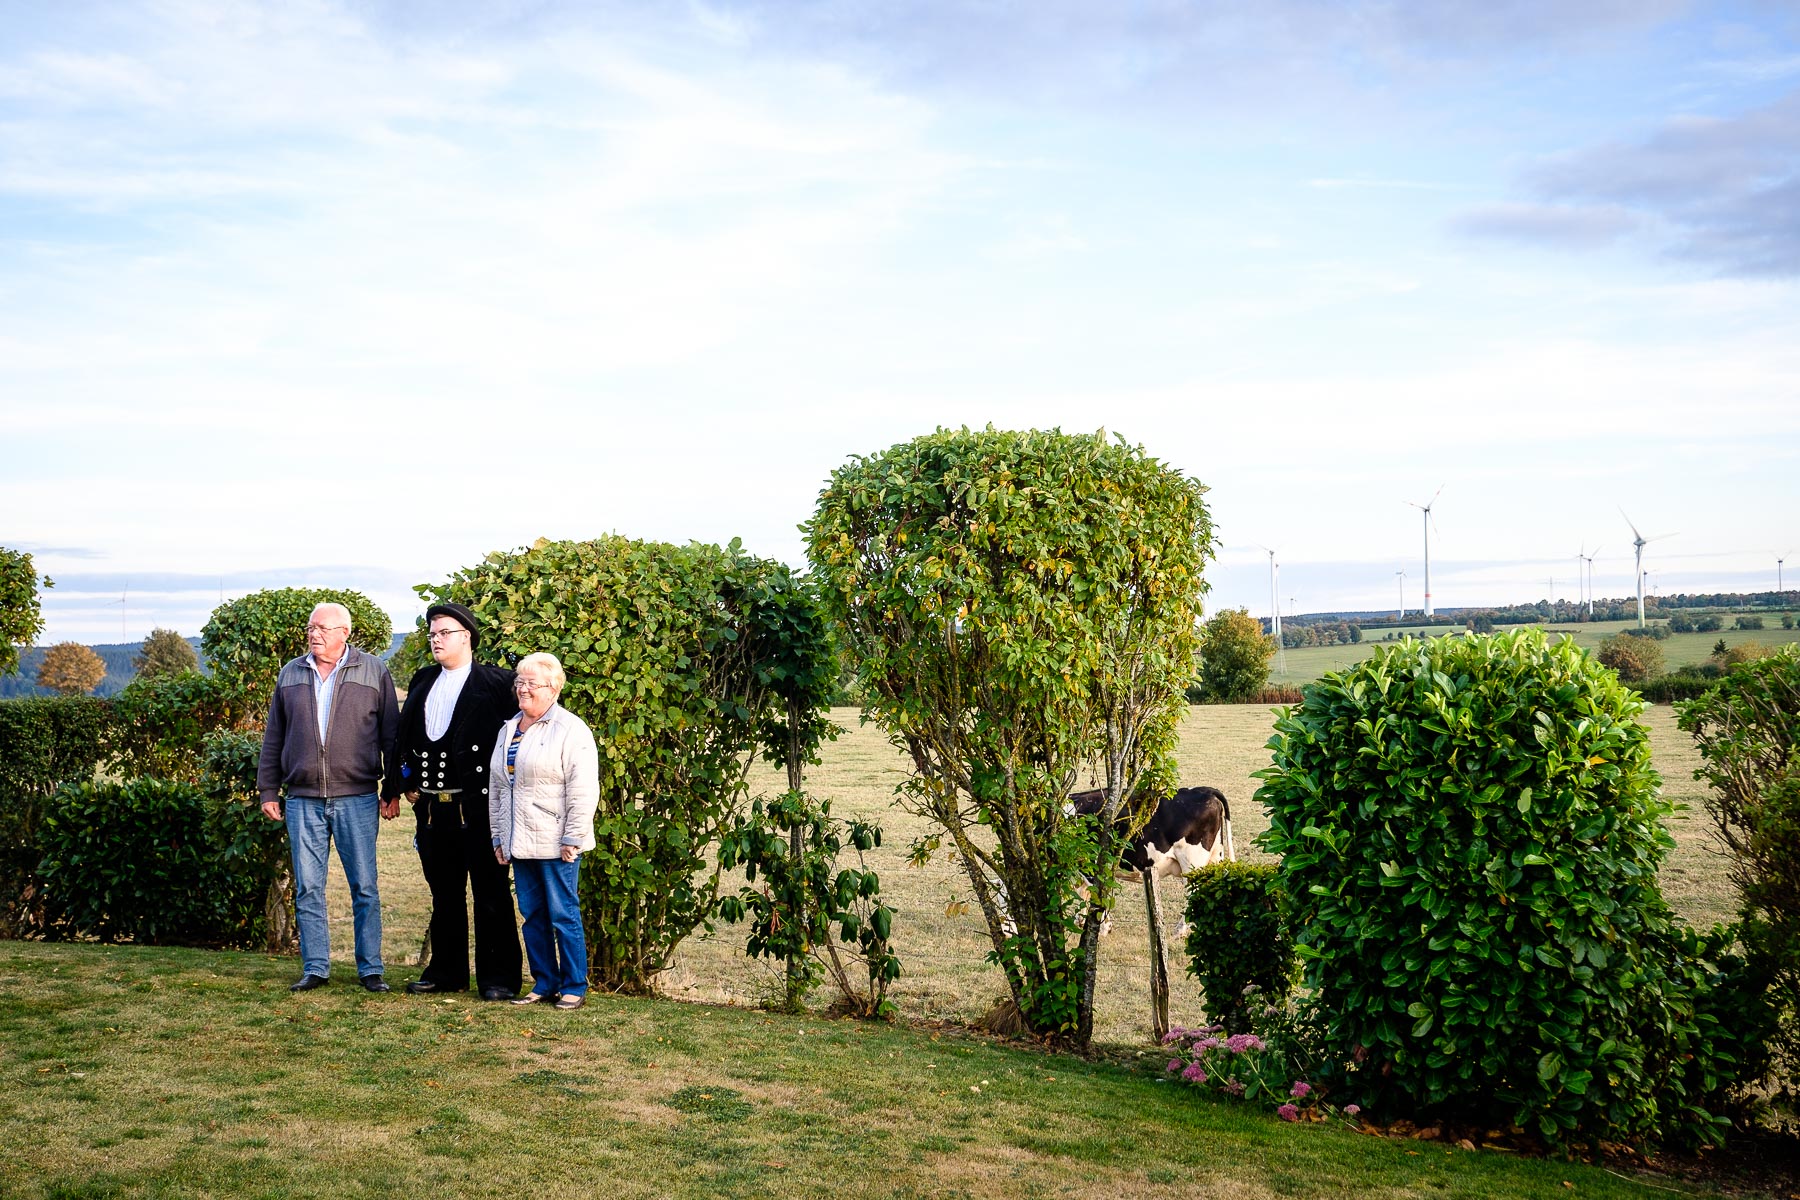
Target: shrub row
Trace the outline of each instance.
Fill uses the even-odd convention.
[[[43,856],[38,871],[44,891],[45,936],[163,944],[249,947],[263,944],[264,900],[285,847],[282,828],[237,798],[187,782],[142,778],[123,782],[69,784],[54,794],[46,806],[38,840]]]
[[[113,718],[110,703],[91,696],[16,699],[0,702],[0,937],[16,938],[40,935],[44,927],[44,905],[37,869],[42,856],[38,838],[44,806],[65,780],[89,780],[107,753]]]
[[[83,696],[0,701],[0,937],[87,937],[210,945],[258,945],[263,935],[263,894],[284,858],[281,828],[263,820],[251,805],[257,736],[218,732],[237,718],[227,691],[215,681],[192,671],[137,679],[111,701]],[[233,746],[232,770],[224,774],[206,771],[208,738]],[[128,782],[95,778],[100,773],[128,776]]]

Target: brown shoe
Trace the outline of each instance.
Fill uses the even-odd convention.
[[[534,991],[512,999],[510,1003],[514,1005],[527,1005],[542,1002],[549,1002],[557,1000],[557,997],[551,994],[538,993]]]
[[[555,1007],[561,1011],[572,1011],[583,1007],[585,1000],[585,995],[564,994],[558,997],[555,1002]]]

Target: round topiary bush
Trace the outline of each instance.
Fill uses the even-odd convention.
[[[1711,1134],[1717,1121],[1703,1105],[1731,1081],[1733,1049],[1715,1014],[1717,938],[1704,941],[1675,923],[1657,888],[1656,869],[1672,843],[1638,697],[1568,639],[1551,645],[1539,630],[1406,641],[1305,689],[1303,703],[1279,716],[1259,797],[1272,821],[1260,844],[1279,855],[1308,997],[1347,1097],[1394,1112],[1484,1123],[1517,1122],[1556,1144],[1594,1135],[1618,1139]]]

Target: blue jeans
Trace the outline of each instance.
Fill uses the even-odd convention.
[[[379,800],[375,793],[328,799],[289,796],[284,807],[295,880],[295,901],[303,974],[329,977],[329,933],[325,896],[329,848],[334,837],[352,898],[357,976],[382,975],[380,907],[377,884],[376,845],[379,828]]]
[[[527,959],[534,982],[532,990],[539,995],[585,995],[587,988],[587,966],[585,941],[577,892],[580,857],[568,864],[558,859],[514,859],[513,871]]]

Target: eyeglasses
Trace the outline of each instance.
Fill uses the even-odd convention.
[[[517,680],[512,687],[515,693],[528,696],[538,690],[551,689],[553,685],[546,683],[534,683],[523,680]]]
[[[447,638],[457,634],[465,634],[470,631],[460,627],[448,628],[428,631],[427,636],[428,641],[434,641]]]
[[[309,636],[315,633],[324,634],[336,630],[348,630],[349,626],[309,624],[305,627],[305,631]]]

